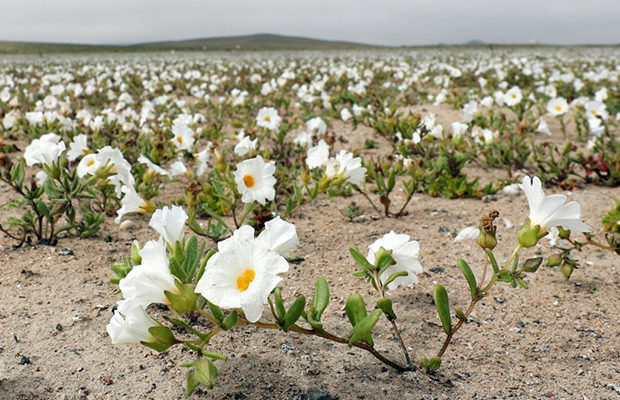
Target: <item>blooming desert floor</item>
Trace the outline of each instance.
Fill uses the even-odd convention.
[[[218,364],[219,373],[214,390],[197,389],[194,398],[233,399],[473,399],[511,398],[612,399],[620,397],[620,258],[609,252],[590,248],[577,255],[582,264],[567,281],[557,269],[543,267],[528,278],[529,290],[498,284],[476,307],[467,325],[457,333],[437,372],[429,375],[422,371],[397,373],[361,350],[300,335],[242,327],[216,337],[212,345],[229,360]],[[105,330],[119,297],[110,281],[110,265],[128,254],[134,238],[143,242],[154,237],[146,216],[134,216],[121,228],[109,217],[98,236],[86,239],[62,238],[56,247],[41,245],[14,248],[14,240],[0,236],[0,399],[185,399],[186,370],[180,366],[191,358],[177,346],[161,354],[142,346],[112,345]],[[290,299],[299,294],[311,296],[314,277],[324,275],[330,284],[331,300],[325,319],[332,330],[344,334],[350,329],[343,306],[347,296],[355,291],[372,300],[376,296],[362,279],[351,277],[356,267],[349,254],[349,246],[363,249],[390,230],[407,234],[420,242],[420,261],[425,269],[416,288],[398,288],[392,296],[404,339],[416,359],[435,354],[441,345],[441,326],[433,302],[433,287],[439,282],[446,286],[452,303],[466,308],[469,290],[456,265],[457,257],[467,259],[475,273],[480,275],[483,255],[473,241],[454,242],[454,233],[468,226],[477,225],[479,217],[493,209],[499,211],[497,257],[507,259],[516,243],[516,232],[529,213],[525,195],[500,193],[480,199],[451,200],[415,194],[401,218],[386,218],[376,213],[361,195],[329,198],[323,194],[288,219],[296,225],[301,244],[293,253],[304,258],[286,273],[284,297]],[[581,204],[583,220],[601,234],[600,220],[619,195],[618,189],[587,186],[571,192],[555,189]],[[365,139],[375,139],[378,147],[361,151],[365,158],[390,151],[389,144],[367,127],[352,128],[334,120],[331,131],[348,142],[347,147],[361,149]],[[402,355],[385,320],[373,332],[379,351],[398,360]],[[473,166],[468,172],[485,183],[504,176],[502,171],[486,171]],[[447,107],[430,106],[444,126],[455,120],[454,112]],[[364,213],[352,220],[342,214],[354,201]],[[3,205],[15,197],[7,186],[0,184],[0,201]],[[160,196],[173,198],[177,187],[173,182]],[[546,239],[528,253],[549,251]],[[400,205],[406,196],[397,189],[392,202]],[[2,210],[3,220],[12,210]],[[21,149],[28,143],[17,142]]]

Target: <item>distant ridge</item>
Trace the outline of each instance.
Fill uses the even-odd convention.
[[[353,42],[316,39],[311,38],[270,34],[256,34],[252,35],[207,38],[141,43],[126,45],[99,45],[55,43],[0,41],[0,54],[28,54],[61,53],[112,52],[168,51],[176,50],[189,51],[201,51],[268,50],[333,50],[381,48],[386,46],[376,46]]]
[[[474,40],[470,40],[462,44],[465,46],[482,46],[489,45],[485,42],[477,39],[472,39]]]
[[[256,50],[285,50],[308,49],[355,49],[377,47],[382,47],[353,42],[316,39],[303,37],[268,34],[262,34],[206,38],[146,43],[141,43],[131,46],[137,48],[164,48],[190,50],[233,50],[237,49]]]

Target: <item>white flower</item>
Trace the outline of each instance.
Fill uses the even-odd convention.
[[[278,131],[281,118],[278,114],[278,112],[275,108],[271,107],[264,107],[260,109],[258,114],[256,118],[256,122],[258,126],[263,127],[271,131]]]
[[[228,309],[235,308],[241,308],[249,321],[254,322],[258,321],[269,296],[271,292],[282,279],[278,274],[288,272],[289,266],[285,258],[265,246],[264,242],[254,239],[254,229],[245,225],[235,231],[232,237],[223,241],[218,244],[219,252],[212,256],[207,263],[204,274],[196,286],[196,292],[204,296],[207,300],[220,307]]]
[[[119,283],[119,288],[123,295],[123,300],[119,302],[118,307],[119,311],[124,312],[129,309],[139,306],[145,308],[154,303],[163,304],[169,303],[164,291],[170,291],[177,292],[174,276],[170,273],[169,266],[169,261],[166,254],[166,244],[160,239],[157,241],[151,240],[146,243],[139,253],[142,259],[141,264],[134,267]]]
[[[325,122],[319,117],[316,117],[311,119],[306,122],[306,127],[309,133],[310,133],[314,136],[321,136],[326,132],[327,126]]]
[[[247,203],[254,201],[264,204],[266,200],[272,201],[275,196],[275,191],[274,186],[277,180],[273,175],[275,171],[275,164],[272,162],[265,162],[260,155],[254,158],[246,160],[238,164],[234,176],[238,189],[242,196],[242,202]]]
[[[605,121],[609,115],[606,109],[606,105],[602,102],[598,101],[588,101],[585,105],[586,113],[589,118],[599,118]]]
[[[463,108],[464,121],[467,122],[471,122],[477,110],[477,104],[475,101],[471,101],[466,104]]]
[[[452,135],[454,138],[458,138],[462,137],[467,130],[468,126],[468,125],[463,123],[457,122],[453,122],[451,125],[452,131]]]
[[[258,139],[250,140],[252,139],[248,136],[244,136],[234,148],[234,153],[239,156],[242,156],[247,154],[251,151],[255,151]]]
[[[418,262],[419,248],[419,241],[410,241],[410,236],[405,234],[396,234],[393,230],[382,237],[369,246],[369,251],[366,258],[372,264],[376,263],[375,254],[382,247],[386,250],[392,250],[392,257],[396,263],[386,269],[380,277],[382,284],[393,274],[397,272],[404,271],[408,272],[407,276],[397,278],[388,285],[388,290],[393,290],[402,285],[406,285],[411,287],[419,281],[415,273],[421,273],[423,269],[422,265]]]
[[[183,239],[185,223],[188,217],[182,207],[176,205],[169,208],[165,206],[161,209],[157,209],[153,214],[149,223],[150,226],[162,236],[167,243],[172,244],[179,242]]]
[[[39,187],[43,186],[48,177],[48,175],[45,171],[41,170],[42,171],[38,171],[35,176],[37,184]]]
[[[210,159],[210,153],[213,143],[209,142],[204,150],[203,150],[196,155],[197,162],[195,167],[197,176],[202,176],[206,171],[208,167],[208,163]]]
[[[566,99],[562,98],[563,97],[559,97],[553,99],[548,102],[547,107],[547,111],[552,115],[557,117],[565,114],[568,110],[568,105]]]
[[[44,98],[43,102],[46,109],[55,109],[58,104],[58,100],[52,95],[48,95]]]
[[[306,165],[307,163],[308,168],[313,169],[322,166],[326,164],[329,157],[329,146],[325,141],[321,139],[317,145],[309,149],[307,152]]]
[[[549,136],[553,135],[552,134],[546,122],[542,116],[541,115],[540,119],[536,132],[541,133],[543,133]]]
[[[507,106],[511,107],[516,105],[520,103],[523,97],[522,98],[522,93],[519,87],[518,86],[514,86],[509,90],[507,91],[504,97],[504,101]]]
[[[343,108],[340,113],[341,119],[341,120],[345,122],[351,119],[352,115],[348,108]]]
[[[88,153],[88,147],[87,143],[88,139],[88,136],[84,134],[80,134],[75,136],[70,144],[70,148],[67,153],[67,157],[70,161],[74,161],[79,157]]]
[[[147,166],[148,170],[161,175],[164,176],[169,176],[169,175],[168,171],[167,171],[158,165],[154,163],[144,155],[140,155],[137,160],[138,162]]]
[[[178,160],[176,161],[170,165],[169,170],[169,175],[172,177],[180,175],[183,175],[187,173],[187,169],[184,162],[182,160]]]
[[[42,136],[38,139],[34,139],[29,146],[25,149],[24,156],[27,166],[32,166],[37,164],[50,165],[54,163],[66,148],[65,143],[60,140],[60,136],[51,133]]]
[[[114,310],[114,314],[106,328],[106,330],[111,339],[112,344],[139,344],[143,342],[149,342],[153,340],[153,336],[149,332],[150,328],[157,325],[147,314],[142,307],[135,307],[126,310],[122,313],[118,310]]]
[[[589,226],[580,221],[580,208],[579,204],[573,201],[564,204],[567,198],[567,196],[561,194],[545,195],[542,186],[540,179],[535,176],[532,180],[529,176],[525,176],[520,186],[527,196],[530,210],[529,218],[531,227],[538,225],[540,226],[540,233],[548,232],[548,230],[554,227],[561,226],[574,232],[590,232],[591,230]]]
[[[77,167],[77,173],[80,178],[88,174],[93,176],[101,166],[101,163],[97,159],[97,154],[88,154],[81,159]]]
[[[283,220],[278,216],[273,219],[265,223],[265,228],[257,238],[257,240],[270,250],[282,254],[288,250],[293,248],[299,245],[299,239],[296,230],[295,225]]]
[[[194,137],[194,131],[188,126],[184,124],[175,124],[172,129],[174,136],[175,137],[171,140],[178,149],[183,150],[191,151],[195,140]]]
[[[478,237],[480,232],[479,228],[478,228],[474,226],[470,226],[465,228],[461,230],[455,238],[455,242],[463,241],[468,240],[476,240]]]
[[[512,184],[510,184],[503,187],[502,189],[502,193],[509,195],[516,195],[520,193],[520,185],[516,183]]]
[[[118,216],[115,220],[115,223],[120,224],[122,218],[125,214],[134,213],[146,213],[150,205],[140,197],[136,192],[133,186],[122,186],[120,190],[125,194],[121,200],[122,207],[117,211]]]
[[[298,134],[298,135],[294,140],[295,144],[306,148],[312,144],[313,139],[313,135],[309,132],[303,131]]]
[[[326,168],[326,174],[329,179],[341,176],[345,181],[355,185],[360,185],[365,179],[366,168],[362,167],[360,157],[353,157],[353,154],[348,152],[345,150],[341,150],[334,159],[329,159]]]

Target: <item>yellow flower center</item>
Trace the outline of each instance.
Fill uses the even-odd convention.
[[[514,99],[517,97],[516,94],[512,94],[511,97]]]
[[[95,160],[91,160],[87,162],[87,166],[90,167],[95,164]]]
[[[265,116],[265,121],[270,122],[271,118],[270,116]]]
[[[247,174],[243,176],[243,181],[245,185],[247,188],[251,188],[255,185],[255,181],[252,175]]]
[[[177,140],[181,145],[183,142],[183,138],[180,136],[179,137],[178,135]]]
[[[246,269],[238,276],[237,281],[237,288],[242,292],[246,291],[251,283],[252,283],[255,277],[255,271],[252,269]]]
[[[562,111],[562,107],[558,105],[558,106],[555,107],[556,111],[560,112]]]

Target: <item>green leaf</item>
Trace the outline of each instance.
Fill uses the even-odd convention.
[[[367,312],[365,304],[363,298],[360,294],[354,293],[349,296],[346,302],[345,308],[346,314],[350,322],[353,327],[360,321],[367,316]]]
[[[174,282],[177,290],[176,292],[164,291],[165,296],[169,301],[173,309],[180,314],[185,314],[193,310],[194,310],[197,296],[195,292],[195,285],[191,284],[184,284],[178,280],[176,278]]]
[[[495,258],[491,249],[485,249],[485,253],[486,252],[488,256],[495,274],[497,274],[500,272],[498,264]]]
[[[297,322],[301,315],[305,307],[306,303],[306,299],[303,295],[296,298],[296,299],[290,307],[284,316],[284,319],[282,327],[284,331],[288,331],[288,328]]]
[[[148,331],[152,335],[153,339],[147,342],[145,341],[141,342],[142,344],[159,352],[163,352],[173,345],[178,343],[172,332],[168,327],[162,325],[158,325],[149,328]]]
[[[313,316],[316,321],[320,321],[321,316],[324,311],[329,303],[329,298],[330,294],[328,284],[325,277],[318,277],[316,280],[316,288],[312,302],[312,306],[314,309]]]
[[[207,304],[209,308],[211,313],[216,320],[220,322],[223,320],[224,316],[220,308],[216,305],[208,301],[207,300]]]
[[[464,276],[469,286],[470,290],[471,297],[474,301],[478,299],[477,286],[476,279],[474,274],[469,266],[465,260],[459,259],[457,262],[457,264]]]
[[[222,328],[226,331],[230,330],[231,329],[237,324],[238,320],[238,316],[236,311],[233,311],[227,316],[222,320]]]
[[[363,270],[368,274],[371,274],[371,272],[375,267],[354,247],[350,247],[350,252],[356,263]]]
[[[349,334],[349,339],[348,343],[350,347],[355,343],[359,342],[370,336],[372,330],[378,321],[383,311],[379,309],[375,309],[374,311],[369,314],[356,324],[352,329]]]
[[[402,277],[408,276],[408,272],[406,271],[399,271],[390,275],[383,285],[383,287],[386,287],[397,278]]]
[[[378,301],[376,307],[384,312],[386,316],[390,321],[392,320],[396,320],[396,316],[394,311],[393,310],[392,300],[391,300],[387,298],[383,298]]]
[[[276,311],[278,320],[282,321],[284,317],[286,312],[283,302],[281,293],[282,287],[277,287],[274,289],[274,293],[275,307]]]
[[[448,336],[451,331],[451,319],[449,301],[447,292],[444,286],[438,284],[435,289],[434,298],[436,307],[442,324],[445,331]]]
[[[534,257],[536,258],[531,258],[526,260],[523,265],[521,269],[521,271],[531,273],[536,272],[542,263],[543,261],[543,257]]]
[[[217,374],[217,369],[210,360],[202,358],[194,363],[192,369],[188,372],[187,391],[187,396],[190,396],[198,385],[202,385],[210,389],[214,387]]]

